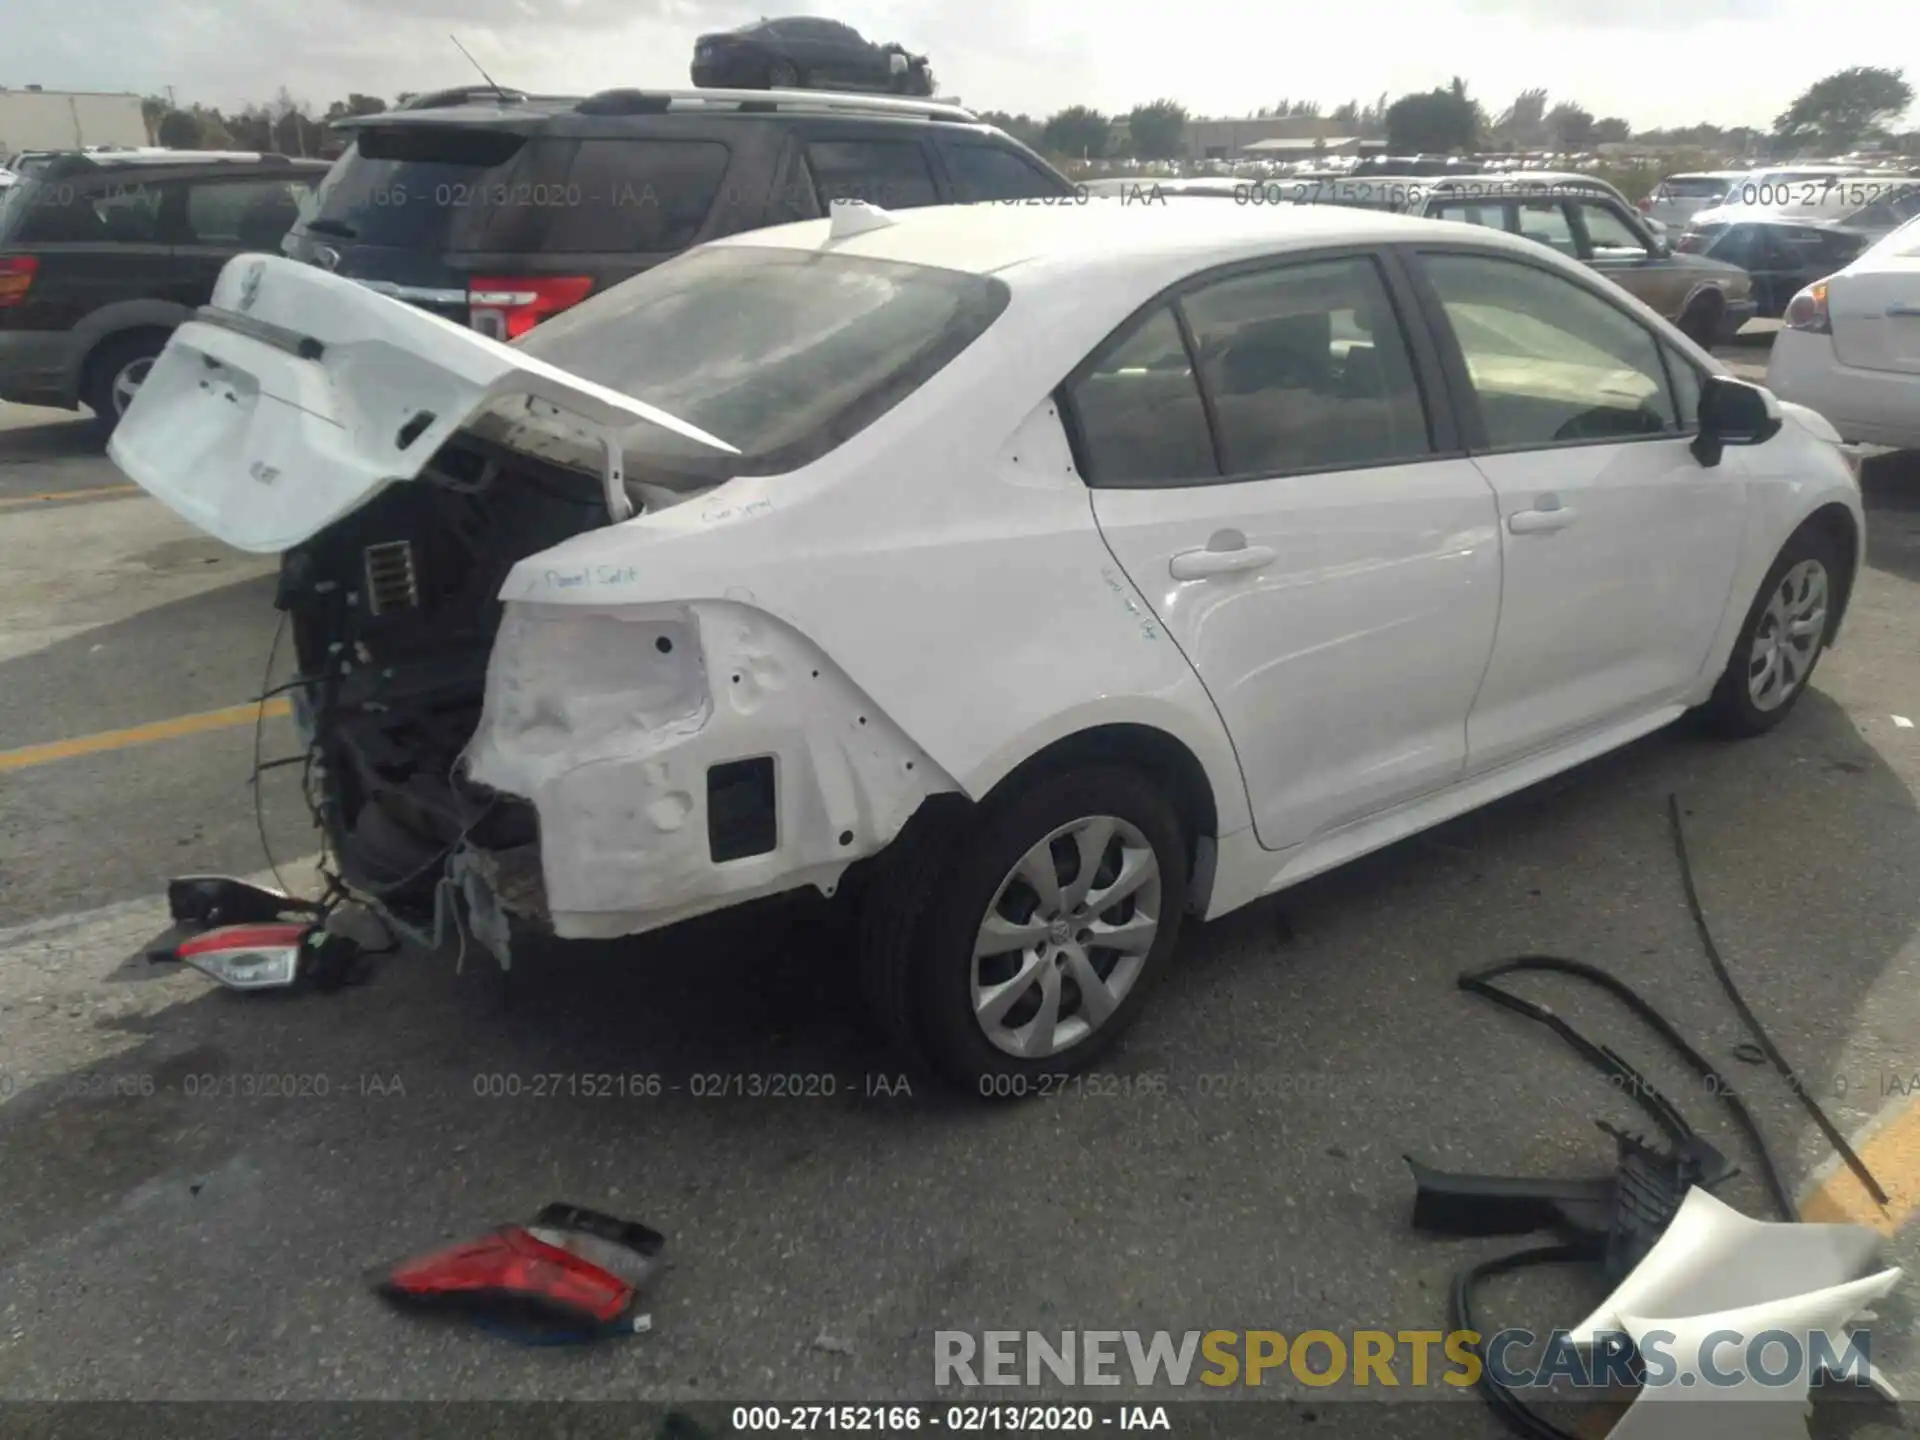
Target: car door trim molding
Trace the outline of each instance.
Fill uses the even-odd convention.
[[[1054,396],[1078,473],[1090,489],[1175,489],[1322,474],[1357,469],[1378,469],[1468,457],[1449,390],[1438,366],[1438,354],[1424,328],[1405,268],[1391,245],[1349,243],[1283,251],[1229,262],[1181,278],[1152,295],[1103,337],[1055,388]],[[1429,432],[1429,449],[1424,453],[1356,464],[1346,462],[1263,472],[1225,473],[1223,441],[1212,398],[1199,367],[1197,349],[1180,300],[1188,293],[1249,274],[1331,261],[1356,259],[1372,262],[1404,341]],[[1171,483],[1101,481],[1090,468],[1084,428],[1072,397],[1073,389],[1163,308],[1170,310],[1181,334],[1202,403],[1218,474]]]
[[[1664,352],[1673,342],[1605,292],[1610,283],[1583,266],[1577,274],[1509,250],[1450,243],[1428,243],[1401,245],[1424,322],[1432,331],[1446,379],[1460,398],[1456,419],[1466,454],[1473,456],[1579,449],[1602,445],[1652,443],[1686,438],[1690,431],[1681,421],[1679,398]],[[1577,286],[1636,326],[1652,342],[1675,419],[1675,429],[1654,434],[1611,436],[1499,446],[1490,445],[1470,374],[1439,297],[1421,262],[1429,255],[1463,256],[1524,265]]]

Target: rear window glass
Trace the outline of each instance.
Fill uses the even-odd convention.
[[[729,162],[729,147],[719,142],[609,139],[580,140],[545,234],[543,249],[560,252],[674,252],[692,245],[711,210]]]
[[[731,245],[688,252],[537,327],[517,345],[530,355],[651,404],[739,448],[741,455],[727,456],[652,425],[638,425],[625,436],[629,473],[661,483],[712,484],[736,474],[777,474],[812,462],[867,427],[938,373],[986,330],[1008,304],[1008,288],[993,277],[851,256]]]
[[[307,228],[315,233],[364,244],[411,249],[472,249],[493,220],[501,198],[511,198],[516,163],[526,145],[526,136],[476,128],[398,127],[363,131],[322,181]]]

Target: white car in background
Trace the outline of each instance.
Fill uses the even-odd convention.
[[[1743,171],[1684,172],[1664,177],[1637,207],[1646,220],[1660,222],[1667,230],[1684,229],[1693,215],[1703,208],[1718,203],[1730,185],[1745,178],[1749,172]]]
[[[1816,409],[1847,441],[1906,449],[1920,448],[1920,220],[1918,216],[1881,240],[1840,271],[1798,292],[1789,303],[1769,359],[1768,384],[1782,397]]]
[[[314,268],[263,255],[233,260],[202,316],[176,330],[111,441],[115,463],[183,516],[241,549],[279,552],[321,817],[339,874],[402,918],[454,914],[505,962],[509,916],[568,938],[627,936],[780,892],[811,888],[858,904],[865,990],[893,1037],[966,1087],[997,1094],[1089,1064],[1139,1013],[1188,916],[1214,917],[1641,737],[1699,706],[1728,734],[1760,733],[1788,715],[1844,614],[1865,531],[1856,477],[1822,419],[1737,379],[1657,314],[1587,268],[1519,235],[1333,206],[1152,205],[834,209],[833,218],[740,234],[673,258],[503,345]]]

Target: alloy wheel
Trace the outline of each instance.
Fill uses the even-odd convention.
[[[128,362],[114,376],[110,390],[116,418],[123,416],[153,365],[153,357],[141,357]]]
[[[1127,821],[1111,816],[1087,816],[1060,827],[1030,848],[1001,881],[977,931],[972,963],[971,994],[975,1017],[987,1039],[1000,1051],[1025,1059],[1046,1059],[1085,1041],[1112,1017],[1140,977],[1160,928],[1162,887],[1158,858],[1144,835]]]
[[[1809,559],[1790,567],[1773,591],[1756,629],[1749,656],[1748,693],[1755,707],[1764,712],[1780,708],[1801,688],[1812,668],[1825,634],[1829,589],[1827,570],[1820,561]]]

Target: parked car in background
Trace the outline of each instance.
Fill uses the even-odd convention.
[[[1781,317],[1792,297],[1808,285],[1844,267],[1871,245],[1877,236],[1867,231],[1795,220],[1764,218],[1706,225],[1686,232],[1676,247],[1685,253],[1703,256],[1740,267],[1750,275],[1757,318]]]
[[[699,243],[740,231],[821,215],[834,198],[859,198],[891,210],[943,203],[1075,197],[1074,185],[1033,152],[961,108],[932,101],[822,93],[612,90],[589,98],[524,96],[506,103],[477,92],[452,107],[385,113],[339,123],[354,139],[287,238],[283,252],[505,340]]]
[[[1735,265],[1701,255],[1678,253],[1647,229],[1637,211],[1614,191],[1555,183],[1546,194],[1474,186],[1474,182],[1452,182],[1452,188],[1426,198],[1421,209],[1423,215],[1505,230],[1590,265],[1673,322],[1698,343],[1707,347],[1736,333],[1755,313],[1750,277]]]
[[[896,43],[870,43],[853,26],[816,16],[760,20],[731,30],[700,35],[696,41],[690,77],[696,87],[855,90],[931,97],[934,92],[934,77],[926,56],[915,54]]]
[[[1751,172],[1729,170],[1702,172],[1687,172],[1664,177],[1638,205],[1641,215],[1649,221],[1658,220],[1670,230],[1682,230],[1696,212],[1719,202],[1730,185],[1745,178]]]
[[[1111,204],[836,211],[831,219],[732,236],[666,262],[504,347],[310,268],[263,255],[235,262],[205,319],[178,333],[112,446],[116,464],[187,519],[244,550],[278,553],[321,814],[340,875],[410,928],[454,921],[508,962],[514,921],[567,938],[615,938],[788,891],[823,891],[858,907],[858,975],[885,1030],[973,1094],[1085,1068],[1143,1011],[1189,916],[1214,917],[1633,741],[1697,708],[1727,735],[1759,734],[1788,715],[1842,621],[1864,536],[1858,484],[1830,426],[1745,381],[1575,260],[1498,231],[1326,207],[1247,208],[1193,200],[1119,217]]]
[[[1920,448],[1920,221],[1918,217],[1884,238],[1837,272],[1810,285],[1791,299],[1770,356],[1767,382],[1780,396],[1817,409],[1848,441],[1910,449]]]
[[[116,423],[172,331],[208,299],[225,261],[244,251],[274,251],[299,213],[300,200],[325,174],[326,163],[244,152],[102,151],[66,153],[33,170],[0,198],[0,400],[73,409],[85,404],[107,428]]]
[[[1842,179],[1805,183],[1786,200],[1769,203],[1727,201],[1698,211],[1691,219],[1687,228],[1699,228],[1748,220],[1771,218],[1848,226],[1855,228],[1891,230],[1920,210],[1920,181],[1902,177],[1867,179]],[[1771,194],[1785,193],[1789,187],[1782,185]]]

